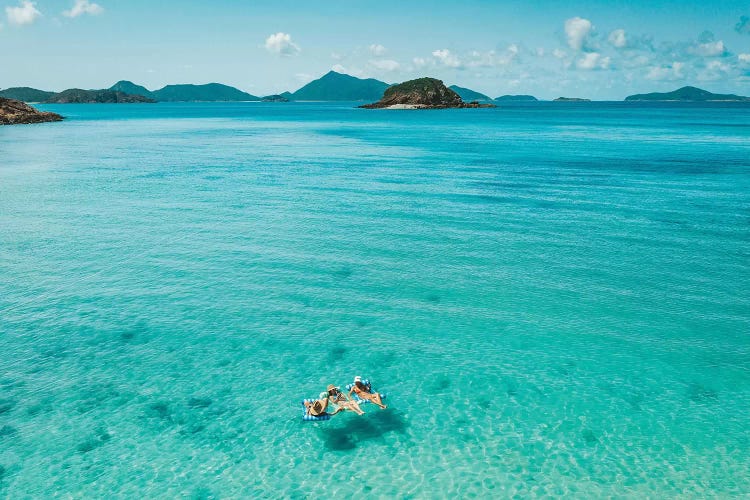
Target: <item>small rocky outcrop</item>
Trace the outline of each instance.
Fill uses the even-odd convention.
[[[364,105],[359,107],[371,109],[433,109],[466,108],[496,107],[490,104],[480,104],[475,101],[468,103],[464,102],[456,92],[445,86],[442,81],[432,78],[420,78],[392,86],[386,89],[381,100],[375,103]]]
[[[276,95],[271,95],[260,98],[262,102],[291,102],[289,101],[291,100],[284,96],[279,94],[274,94]]]
[[[27,124],[49,122],[54,122],[63,120],[62,116],[58,114],[49,112],[42,112],[20,101],[11,99],[0,98],[0,125]]]
[[[559,97],[555,99],[554,98],[553,102],[589,102],[592,100],[584,98],[568,97]]]

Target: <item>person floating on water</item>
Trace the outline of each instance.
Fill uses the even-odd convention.
[[[329,403],[329,392],[321,392],[318,399],[312,402],[306,402],[304,403],[306,411],[310,416],[321,417],[327,415],[331,416],[345,409],[339,406],[333,413],[328,413],[327,411]]]
[[[353,385],[348,395],[354,393],[361,399],[370,401],[377,405],[382,409],[386,409],[388,407],[383,404],[381,394],[372,391],[372,387],[370,383],[365,384],[360,376],[355,376]]]
[[[358,403],[340,391],[340,389],[332,384],[329,384],[327,388],[328,400],[335,405],[336,405],[337,409],[335,413],[342,410],[347,410],[355,412],[359,415],[363,415],[364,411],[360,407]]]

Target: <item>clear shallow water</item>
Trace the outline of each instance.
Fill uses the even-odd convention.
[[[346,104],[239,104],[71,105],[46,107],[69,116],[65,123],[0,128],[0,496],[157,496],[232,497],[253,495],[303,497],[315,492],[423,497],[567,494],[587,496],[750,495],[750,107],[735,106],[645,106],[614,104],[544,104],[487,110],[399,112],[357,110]],[[302,423],[299,399],[316,395],[331,381],[342,385],[359,373],[389,394],[387,411],[368,408],[364,418],[349,413],[321,423]]]

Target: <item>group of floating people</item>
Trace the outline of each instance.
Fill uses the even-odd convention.
[[[353,383],[346,387],[351,389],[346,393],[342,392],[339,387],[332,384],[328,384],[326,392],[321,392],[318,399],[312,400],[307,400],[303,403],[305,408],[306,415],[313,417],[329,417],[343,411],[351,411],[363,416],[364,412],[360,406],[360,402],[371,402],[383,409],[388,407],[382,403],[383,395],[377,392],[373,391],[372,386],[368,380],[363,380],[361,376],[356,376]],[[333,406],[333,411],[329,412],[329,406]]]

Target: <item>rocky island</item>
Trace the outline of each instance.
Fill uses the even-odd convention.
[[[11,99],[0,98],[0,125],[27,124],[49,122],[54,122],[63,120],[62,116],[58,114],[49,112],[42,112],[20,101]]]
[[[584,98],[559,97],[555,99],[554,98],[553,102],[589,102],[592,100]]]
[[[262,97],[261,100],[263,102],[290,102],[290,99],[286,97],[283,95],[277,94],[273,94],[275,95],[270,95]]]
[[[361,108],[374,109],[437,109],[460,108],[481,108],[496,107],[491,104],[480,104],[476,101],[468,103],[464,102],[456,92],[446,87],[442,81],[434,78],[420,78],[392,86],[386,89],[382,98],[378,102],[361,106]]]

